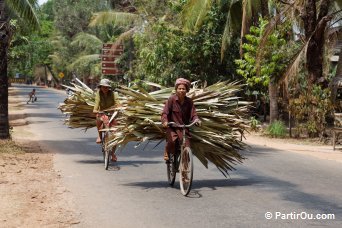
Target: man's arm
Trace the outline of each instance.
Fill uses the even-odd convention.
[[[120,106],[120,104],[118,92],[113,92],[114,100],[115,107],[116,106]]]
[[[201,124],[201,122],[197,114],[196,108],[195,107],[193,101],[191,101],[191,122],[197,121],[196,125],[200,126]]]
[[[163,109],[161,117],[161,121],[163,126],[164,127],[166,128],[168,124],[169,120],[168,121],[168,117],[170,110],[169,108],[171,100],[170,97],[166,102]]]
[[[95,98],[95,104],[93,110],[94,113],[97,113],[99,110],[100,97],[99,92],[97,92]]]

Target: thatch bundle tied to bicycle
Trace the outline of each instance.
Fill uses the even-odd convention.
[[[199,87],[194,83],[187,96],[193,99],[199,118],[203,121],[201,126],[196,126],[191,129],[191,146],[193,153],[205,167],[208,167],[208,161],[212,162],[225,176],[229,171],[234,169],[233,165],[241,163],[244,158],[239,152],[246,146],[241,140],[243,133],[248,131],[249,123],[247,119],[248,107],[248,103],[240,100],[236,95],[241,89],[242,85],[237,82],[219,82],[209,86]],[[114,110],[118,112],[116,119],[118,124],[115,127],[115,132],[112,138],[108,143],[111,145],[119,145],[123,146],[132,141],[140,143],[150,140],[165,140],[165,130],[162,126],[160,119],[162,110],[167,99],[173,92],[174,88],[167,88],[151,83],[145,82],[149,86],[158,87],[158,91],[148,92],[141,87],[134,87],[130,88],[122,85],[118,86],[115,90],[117,92],[120,105]],[[78,81],[68,88],[74,92],[72,95],[65,99],[64,103],[60,104],[59,109],[68,116],[65,120],[66,125],[72,128],[82,128],[87,129],[95,126],[95,116],[92,112],[94,104],[95,92],[80,81]]]

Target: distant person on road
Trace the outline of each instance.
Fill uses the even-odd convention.
[[[98,131],[98,136],[96,140],[98,144],[102,143],[102,135],[100,131],[102,129],[104,120],[105,121],[109,121],[108,116],[103,113],[100,113],[100,112],[114,108],[116,104],[115,97],[115,95],[111,88],[110,81],[107,79],[102,79],[99,84],[98,87],[98,91],[96,92],[95,101],[93,112],[96,113],[96,124]],[[112,150],[112,161],[116,161],[117,159],[115,153],[114,155],[115,150]]]
[[[27,101],[27,105],[31,100],[31,103],[34,103],[34,101],[37,101],[36,92],[36,91],[34,88],[29,94],[29,100]]]

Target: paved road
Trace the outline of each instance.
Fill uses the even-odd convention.
[[[51,89],[37,88],[38,103],[26,105],[31,129],[48,149],[55,153],[55,168],[61,172],[65,186],[73,195],[82,222],[74,227],[237,227],[307,227],[311,226],[342,227],[342,170],[341,163],[264,147],[254,147],[242,153],[248,158],[243,165],[236,166],[237,170],[231,173],[230,177],[226,179],[215,167],[204,168],[196,158],[193,190],[189,197],[183,197],[179,190],[178,181],[175,188],[169,188],[166,179],[166,167],[162,160],[162,145],[154,149],[155,142],[135,148],[133,144],[129,144],[118,156],[119,160],[115,166],[111,165],[109,171],[104,170],[99,146],[95,144],[96,133],[94,129],[90,129],[86,133],[77,129],[69,129],[62,123],[64,117],[56,107],[64,100],[66,94]],[[334,214],[335,220],[314,219],[316,214]],[[24,101],[31,87],[19,87]],[[273,217],[269,220],[265,218],[265,212],[270,212]]]

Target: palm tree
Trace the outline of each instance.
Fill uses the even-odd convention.
[[[94,35],[87,33],[78,33],[70,44],[77,50],[77,55],[72,59],[72,63],[67,66],[67,68],[70,72],[74,72],[79,75],[83,75],[83,82],[88,77],[92,75],[95,76],[101,76],[100,67],[100,60],[99,62],[100,55],[96,53],[102,48],[103,41]]]
[[[223,35],[221,49],[221,59],[224,59],[224,54],[226,50],[230,43],[232,36],[240,33],[241,40],[240,47],[240,53],[242,56],[242,44],[244,40],[244,37],[248,32],[251,25],[257,22],[259,13],[264,17],[269,17],[269,0],[232,0],[228,1],[229,5],[225,7],[226,1],[204,0],[192,0],[187,2],[182,13],[182,17],[185,30],[190,31],[197,31],[202,25],[207,15],[211,9],[211,6],[217,2],[222,8],[228,8],[227,13],[226,11],[227,17]]]
[[[293,59],[292,64],[289,65],[286,73],[282,76],[281,80],[284,80],[292,76],[297,73],[298,66],[302,57],[306,58],[306,64],[308,72],[308,81],[312,84],[316,84],[318,79],[322,78],[322,72],[323,62],[324,55],[323,55],[326,38],[330,25],[337,23],[342,19],[340,14],[342,5],[342,0],[322,0],[319,4],[312,0],[306,1],[295,1],[287,4],[286,1],[282,1],[285,5],[280,13],[270,22],[261,42],[260,50],[266,42],[268,36],[274,28],[285,21],[284,19],[294,21],[299,26],[300,34],[302,41],[302,48]],[[263,55],[259,55],[256,61],[260,61]]]
[[[290,20],[300,21],[298,24],[302,25],[304,32],[304,39],[303,47],[288,68],[283,78],[286,78],[297,72],[293,69],[298,69],[299,59],[305,54],[309,82],[315,83],[320,79],[322,79],[323,57],[326,29],[329,25],[331,19],[341,20],[336,12],[342,7],[342,0],[323,0],[318,3],[316,0],[298,0],[294,1],[284,0],[280,0],[283,6],[280,12],[270,22],[268,28],[265,33],[259,49],[261,52],[266,42],[268,36],[273,28],[283,21],[284,17]],[[223,58],[223,54],[229,43],[231,35],[234,31],[234,21],[232,15],[235,12],[242,14],[241,25],[241,43],[242,45],[244,35],[248,33],[248,29],[256,15],[258,13],[264,16],[268,15],[267,5],[276,2],[272,0],[231,0],[229,9],[227,13],[227,21],[222,41],[221,58]],[[188,30],[191,30],[199,28],[214,1],[215,0],[197,0],[199,1],[190,0],[187,5],[184,12],[185,26]],[[269,85],[270,107],[270,123],[278,117],[277,105],[277,86],[282,79],[272,78]],[[257,66],[263,56],[260,54],[257,59]],[[242,48],[240,52],[242,56]]]
[[[24,0],[20,1],[12,0],[0,0],[0,138],[4,139],[8,139],[10,137],[9,132],[8,104],[8,84],[7,65],[9,44],[11,40],[12,36],[14,32],[14,28],[10,22],[9,13],[15,14],[19,17],[26,20],[28,24],[34,28],[38,28],[39,26],[37,17],[33,8],[37,6],[37,0]]]
[[[276,78],[276,84],[286,81],[298,74],[299,66],[302,62],[302,59],[305,59],[305,64],[308,74],[307,78],[309,91],[314,84],[322,84],[323,88],[326,88],[327,84],[323,76],[324,52],[327,36],[329,32],[329,27],[333,24],[341,20],[340,11],[342,4],[342,0],[323,0],[318,3],[316,0],[299,0],[297,1],[281,1],[282,5],[278,13],[270,22],[264,34],[259,46],[259,53],[257,56],[257,67],[260,68],[260,62],[263,57],[262,50],[266,44],[268,37],[275,28],[284,22],[289,21],[297,25],[302,42],[302,47],[292,59],[285,72],[281,77]]]
[[[264,18],[270,18],[269,9],[269,5],[273,1],[265,0],[231,0],[227,12],[227,18],[223,35],[221,47],[221,61],[224,57],[224,54],[230,43],[231,37],[238,32],[240,32],[240,55],[243,56],[242,45],[244,41],[244,37],[248,32],[251,25],[257,23],[258,15],[259,14]],[[215,2],[212,0],[204,0],[194,1],[194,0],[188,2],[183,11],[183,16],[184,26],[186,30],[198,30],[201,26],[205,17],[210,10],[211,5]],[[271,78],[268,86],[270,105],[270,124],[278,118],[278,85],[276,79]]]

